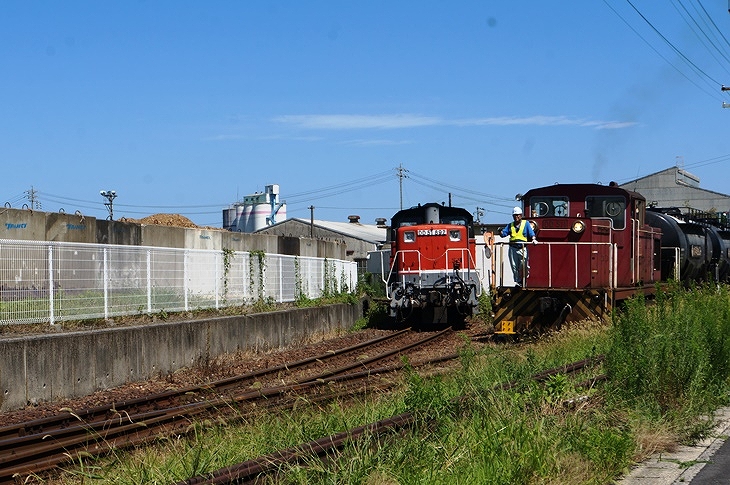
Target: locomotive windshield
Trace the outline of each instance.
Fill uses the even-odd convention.
[[[530,198],[530,217],[568,217],[569,213],[569,201],[567,197],[561,196],[543,197],[534,197]]]
[[[469,222],[462,216],[452,215],[450,216],[443,216],[435,223],[444,224],[459,225],[464,226],[468,226]],[[424,224],[427,222],[425,218],[419,215],[414,215],[409,217],[404,217],[398,221],[398,227],[403,227]],[[428,221],[432,223],[434,221]]]
[[[466,220],[462,217],[458,217],[452,216],[454,217],[442,217],[441,222],[443,224],[448,224],[465,226],[468,224]]]
[[[612,221],[613,228],[618,230],[625,228],[625,214],[626,202],[624,196],[588,196],[585,202],[585,213],[586,217],[595,218],[610,218]]]

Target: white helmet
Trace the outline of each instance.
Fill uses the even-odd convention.
[[[513,215],[522,215],[523,213],[521,208],[519,207],[514,207],[513,211]]]

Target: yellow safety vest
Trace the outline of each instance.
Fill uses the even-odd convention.
[[[520,223],[519,228],[515,228],[515,224],[513,223],[510,224],[510,242],[527,242],[527,238],[524,233],[525,225],[527,221],[523,219]]]

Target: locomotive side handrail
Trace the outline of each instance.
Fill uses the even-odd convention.
[[[681,280],[681,247],[660,247],[661,252],[670,252],[670,251],[674,253],[673,262],[673,275],[675,280]],[[668,277],[670,275],[664,275]]]
[[[571,242],[558,241],[554,242],[540,242],[535,245],[547,246],[548,259],[547,263],[548,267],[548,287],[553,287],[553,257],[552,248],[555,246],[574,246],[574,266],[575,282],[573,287],[568,289],[579,289],[578,277],[579,273],[578,262],[578,252],[579,246],[607,246],[609,249],[608,253],[609,257],[609,288],[616,288],[617,284],[617,244],[609,242]],[[500,247],[500,251],[494,251],[493,254],[499,253],[499,261],[495,262],[494,267],[499,264],[498,271],[495,271],[495,279],[497,278],[496,273],[499,273],[499,284],[494,286],[504,286],[504,261],[509,259],[505,257],[505,247],[511,244],[506,241],[496,242],[493,244]],[[531,243],[517,243],[528,247]],[[525,286],[525,280],[521,284]]]
[[[401,276],[408,275],[419,274],[419,280],[423,272],[422,259],[430,259],[423,256],[420,250],[411,249],[407,250],[398,250],[393,257],[393,262],[388,273],[387,278],[382,279],[386,284],[386,297],[391,298],[390,286],[388,285],[394,272],[398,262],[404,263],[406,254],[415,252],[417,265],[417,269],[401,270],[400,272]],[[442,255],[445,259],[445,263],[443,266],[445,272],[453,271],[454,267],[450,264],[449,257],[449,253],[460,252],[462,263],[464,258],[464,252],[467,256],[469,265],[462,265],[459,269],[464,271],[467,274],[465,279],[469,279],[472,272],[476,273],[478,278],[478,272],[476,268],[476,263],[471,253],[468,248],[449,248]],[[481,285],[477,284],[477,296],[481,295]]]

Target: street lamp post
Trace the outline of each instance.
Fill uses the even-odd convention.
[[[109,201],[104,203],[107,208],[109,212],[109,220],[113,220],[113,200],[118,196],[114,190],[108,191],[101,190],[100,195],[106,198]]]

